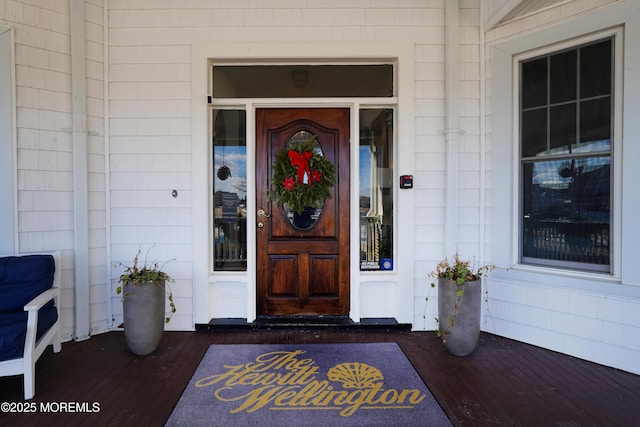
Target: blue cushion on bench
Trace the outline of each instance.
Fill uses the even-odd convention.
[[[24,311],[0,315],[0,361],[18,358],[23,356],[26,335],[26,326],[28,313]],[[38,311],[38,326],[36,336],[38,340],[56,321],[58,317],[57,310],[52,300]]]
[[[51,287],[53,283],[55,268],[55,263],[52,255],[26,255],[22,256],[12,256],[0,257],[0,296],[0,313],[6,313],[23,312],[25,304],[35,297]]]

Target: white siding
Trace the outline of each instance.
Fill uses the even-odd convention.
[[[636,118],[639,105],[636,94],[640,93],[640,81],[637,68],[640,63],[637,42],[640,32],[640,6],[636,1],[573,2],[499,27],[487,34],[492,62],[492,123],[491,136],[493,148],[493,204],[493,260],[501,267],[486,284],[488,299],[485,309],[485,329],[494,333],[640,374],[640,289],[637,272],[637,243],[640,236],[640,228],[635,220],[628,221],[624,218],[637,218],[637,195],[636,184],[640,178],[634,162],[624,163],[625,159],[637,157],[639,152],[636,142],[640,136],[640,127]],[[513,212],[517,210],[517,200],[511,190],[519,184],[511,169],[503,166],[514,162],[512,153],[517,152],[513,143],[512,68],[512,55],[571,39],[615,26],[624,26],[624,95],[619,118],[625,124],[621,133],[618,129],[614,154],[625,152],[621,162],[617,163],[618,173],[613,175],[616,188],[622,193],[618,203],[614,204],[614,224],[619,231],[612,238],[612,257],[616,266],[613,276],[562,271],[549,269],[519,267],[513,263],[517,254],[511,243],[517,234]]]
[[[18,247],[22,252],[58,250],[63,251],[63,273],[61,301],[62,334],[68,340],[73,332],[73,274],[72,270],[73,226],[72,179],[70,133],[71,124],[69,14],[68,7],[27,5],[17,2],[4,2],[0,12],[0,19],[15,29],[17,127]]]
[[[463,257],[476,258],[480,255],[481,232],[482,228],[480,212],[481,205],[480,194],[481,155],[480,122],[480,14],[479,3],[475,1],[461,1],[459,13],[458,85],[459,101],[459,129],[450,131],[458,132],[457,179],[457,212],[453,218],[447,218],[445,212],[446,183],[445,98],[445,50],[443,37],[435,40],[433,45],[423,45],[421,55],[416,55],[416,124],[416,167],[415,282],[414,329],[432,330],[438,326],[434,320],[437,316],[437,288],[431,288],[432,279],[427,276],[444,256],[452,257],[453,253],[445,254],[445,221],[453,221],[457,228],[458,241],[453,245]],[[443,35],[445,22],[443,14],[441,21]]]
[[[437,141],[442,139],[443,91],[443,68],[444,10],[442,1],[376,3],[356,1],[323,2],[313,7],[292,7],[292,3],[283,1],[235,3],[191,2],[185,5],[166,1],[146,2],[144,6],[124,1],[110,2],[109,20],[110,91],[109,97],[112,209],[113,262],[125,261],[132,257],[139,245],[159,244],[155,251],[159,259],[175,257],[180,261],[167,265],[168,273],[180,278],[174,287],[178,312],[168,327],[177,329],[193,327],[191,294],[185,290],[192,288],[191,247],[191,145],[203,141],[192,141],[191,80],[191,44],[236,42],[285,43],[310,42],[309,50],[317,43],[341,42],[349,43],[414,42],[417,57],[416,74],[420,74],[415,107],[421,120],[428,124],[423,133]],[[362,316],[379,316],[389,298],[376,298],[380,289],[375,282],[362,288],[362,296],[372,295],[372,301],[362,304]],[[215,317],[229,316],[229,307],[214,301]],[[230,295],[227,284],[222,283],[208,296]],[[434,164],[420,163],[418,169],[428,174]],[[119,297],[114,295],[113,304],[118,319]],[[433,181],[416,179],[418,188]],[[177,200],[170,197],[173,188],[180,192]],[[382,294],[389,296],[389,284]],[[434,89],[441,95],[433,97]],[[442,255],[437,251],[432,259]]]
[[[15,28],[17,128],[18,225],[19,251],[26,252],[61,250],[63,272],[61,302],[62,333],[64,339],[73,339],[74,330],[73,189],[73,171],[71,139],[72,121],[69,1],[62,0],[35,4],[10,1],[0,3],[0,22]],[[86,1],[88,116],[89,131],[96,135],[89,138],[90,241],[90,254],[91,329],[93,333],[108,330],[108,317],[106,284],[104,170],[103,108],[102,43],[103,25],[101,0]]]

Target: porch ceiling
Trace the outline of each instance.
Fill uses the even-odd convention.
[[[501,24],[514,19],[523,17],[541,10],[556,6],[561,3],[566,3],[573,0],[490,0],[488,8],[487,31]]]

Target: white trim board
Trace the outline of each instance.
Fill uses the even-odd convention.
[[[14,72],[15,66],[14,39],[13,28],[0,25],[0,173],[2,185],[0,187],[0,224],[0,253],[11,253],[18,252],[17,241],[17,179],[16,154],[17,150],[16,139],[16,105],[15,76]]]

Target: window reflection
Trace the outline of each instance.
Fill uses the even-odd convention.
[[[213,110],[213,117],[213,225],[214,271],[243,271],[247,269],[246,198],[246,113],[242,110]]]
[[[359,149],[360,171],[360,270],[393,270],[393,113],[393,109],[367,109],[360,111],[360,144]]]
[[[578,159],[547,161],[527,163],[523,164],[523,214],[523,257],[601,265],[609,265],[610,171],[610,160],[609,156]]]

